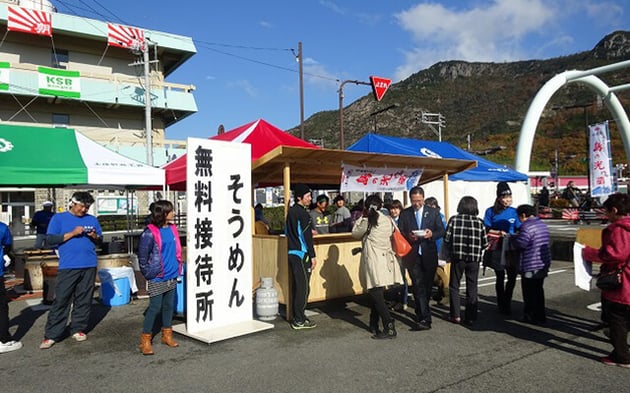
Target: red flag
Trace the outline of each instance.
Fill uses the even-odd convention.
[[[16,6],[8,6],[8,22],[7,29],[10,31],[16,31],[39,35],[52,36],[52,31],[51,14],[47,12],[24,8]]]
[[[108,23],[108,46],[115,46],[125,48],[131,48],[140,49],[144,47],[144,30],[137,28],[123,25]]]

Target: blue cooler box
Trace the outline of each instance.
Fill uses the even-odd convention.
[[[110,269],[103,269],[98,272],[101,284],[100,291],[100,295],[102,303],[107,306],[118,306],[128,304],[130,301],[130,296],[131,292],[129,279],[125,277],[112,279],[112,275],[108,270]]]

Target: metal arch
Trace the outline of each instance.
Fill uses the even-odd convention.
[[[613,113],[620,130],[628,162],[630,162],[630,122],[620,102],[614,92],[626,86],[620,86],[612,89],[592,73],[605,71],[630,66],[630,61],[619,63],[587,71],[566,71],[553,77],[541,88],[530,105],[522,126],[516,153],[515,164],[515,169],[523,173],[529,173],[534,135],[540,118],[545,107],[555,92],[568,83],[575,82],[583,83],[601,96],[609,110]]]

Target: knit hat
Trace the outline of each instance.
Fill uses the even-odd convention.
[[[294,199],[297,201],[298,198],[302,198],[307,193],[311,192],[311,190],[307,185],[300,183],[299,183],[294,186],[293,192],[294,194]]]
[[[499,182],[497,185],[497,191],[496,193],[497,197],[500,197],[512,195],[512,193],[508,183],[504,182]]]

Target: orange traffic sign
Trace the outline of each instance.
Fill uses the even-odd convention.
[[[374,96],[377,101],[381,100],[391,83],[391,79],[384,78],[376,76],[370,76],[371,84]]]

